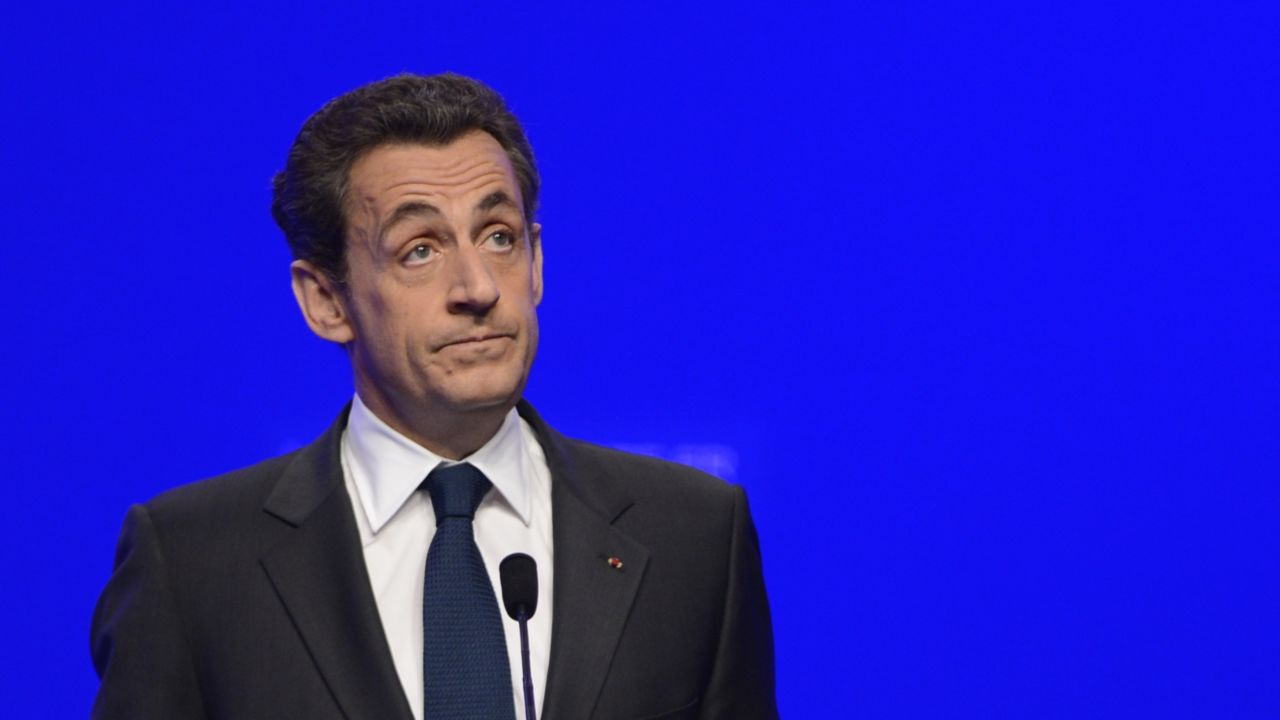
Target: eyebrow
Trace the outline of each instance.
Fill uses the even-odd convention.
[[[474,212],[484,212],[500,206],[507,206],[513,209],[519,209],[515,201],[511,198],[509,194],[502,190],[498,190],[484,197],[476,206]]]

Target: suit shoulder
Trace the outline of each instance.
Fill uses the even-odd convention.
[[[300,451],[295,451],[226,473],[179,486],[161,493],[144,504],[152,519],[180,523],[187,522],[197,516],[207,518],[230,514],[237,514],[246,509],[259,510],[282,474]]]
[[[731,502],[740,489],[724,480],[696,468],[655,457],[628,452],[576,440],[569,440],[582,463],[591,469],[626,481],[633,492],[659,494],[666,497],[683,497],[713,502]]]

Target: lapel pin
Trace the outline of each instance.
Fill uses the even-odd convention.
[[[610,567],[616,570],[621,570],[623,567],[623,563],[621,559],[615,556],[611,556],[607,558],[607,562]]]

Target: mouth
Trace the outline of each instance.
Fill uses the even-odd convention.
[[[505,333],[482,333],[452,340],[441,345],[440,349],[451,347],[456,347],[479,346],[484,344],[497,342],[506,339],[514,339],[513,335]]]

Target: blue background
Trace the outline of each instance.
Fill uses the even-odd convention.
[[[168,488],[289,450],[317,436],[352,392],[345,357],[308,334],[288,291],[287,248],[269,216],[269,181],[303,120],[331,96],[398,71],[462,71],[495,85],[525,123],[541,163],[546,277],[542,346],[527,395],[563,433],[698,462],[747,487],[761,535],[775,620],[780,707],[791,718],[1280,717],[1280,529],[1276,207],[1275,16],[1259,11],[1128,5],[938,3],[824,4],[411,4],[235,3],[215,9],[128,2],[105,9],[46,1],[3,11],[0,197],[3,201],[4,417],[5,717],[85,717],[96,685],[88,654],[88,622],[127,506]]]

